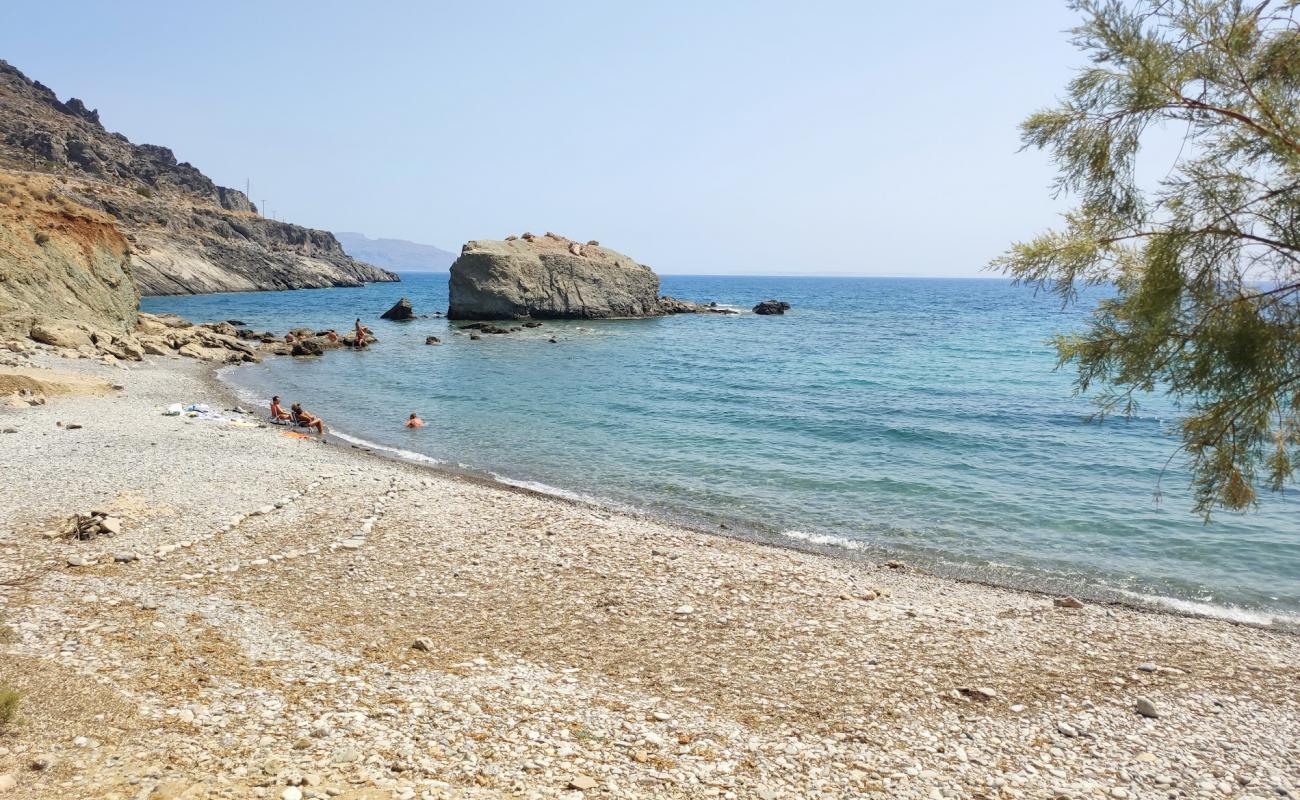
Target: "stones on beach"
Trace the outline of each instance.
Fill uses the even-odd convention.
[[[1072,725],[1066,722],[1058,722],[1056,726],[1057,731],[1068,738],[1077,738],[1080,734],[1079,730]]]
[[[129,551],[121,551],[114,553],[113,558],[114,562],[121,563],[131,563],[138,560],[139,556],[135,552]]]
[[[58,763],[57,757],[49,753],[39,753],[31,758],[28,764],[29,768],[33,771],[42,771],[50,769]]]
[[[67,558],[66,561],[67,566],[75,568],[84,567],[90,563],[92,563],[85,558],[81,556],[74,555]]]
[[[1136,668],[1138,671],[1152,673],[1157,672],[1160,668],[1155,663],[1147,662],[1139,664]]]
[[[431,638],[427,637],[417,637],[411,645],[412,649],[423,652],[429,652],[433,650],[433,642]]]
[[[674,609],[674,615],[679,616],[689,616],[695,613],[694,607],[688,604],[683,604]]]
[[[1152,700],[1146,697],[1138,697],[1135,701],[1135,711],[1141,716],[1154,719],[1160,717],[1160,711]]]
[[[883,565],[889,569],[902,570],[906,569],[905,563],[899,560],[891,559],[883,562]]]
[[[593,778],[586,775],[577,775],[569,780],[567,785],[569,789],[581,791],[586,791],[598,787],[598,782]]]
[[[1060,597],[1055,598],[1053,602],[1055,607],[1066,609],[1083,609],[1084,603],[1077,599],[1071,596]]]
[[[415,314],[411,303],[408,298],[402,297],[390,308],[381,315],[381,319],[392,321],[408,321],[415,318]]]
[[[17,787],[17,779],[11,774],[0,774],[0,793],[7,792]]]

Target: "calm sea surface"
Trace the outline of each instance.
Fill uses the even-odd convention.
[[[441,318],[389,324],[377,316],[403,295],[423,314],[447,308],[447,274],[404,274],[402,283],[352,289],[148,298],[144,310],[174,312],[196,320],[238,319],[259,330],[330,326],[344,331],[359,315],[383,341],[368,352],[334,352],[321,359],[276,359],[228,371],[225,376],[252,400],[276,393],[317,413],[343,436],[525,484],[776,540],[803,542],[850,556],[894,554],[946,573],[1028,587],[1132,599],[1262,622],[1300,622],[1300,502],[1267,496],[1259,513],[1219,513],[1209,525],[1191,512],[1186,476],[1177,462],[1161,474],[1177,443],[1170,433],[1177,412],[1161,397],[1150,398],[1136,419],[1086,423],[1090,404],[1071,395],[1071,372],[1056,370],[1049,335],[1079,327],[1083,313],[999,280],[664,277],[665,294],[743,308],[773,296],[794,305],[785,317],[699,315],[635,321],[548,323],[534,331],[471,341]],[[401,425],[411,410],[421,413],[429,427],[412,432]],[[428,334],[444,339],[442,346],[425,346]]]

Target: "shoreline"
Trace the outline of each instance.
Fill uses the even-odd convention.
[[[13,492],[0,499],[0,681],[24,693],[19,725],[0,731],[0,778],[14,781],[6,799],[56,796],[396,800],[419,798],[612,798],[999,797],[1287,796],[1300,786],[1293,742],[1300,739],[1300,637],[1278,630],[1111,605],[1057,608],[1047,596],[757,542],[628,514],[245,425],[160,415],[168,403],[236,400],[208,366],[189,360],[150,359],[126,369],[41,357],[40,364],[117,381],[126,388],[106,396],[66,396],[23,410],[0,409]],[[121,516],[122,534],[83,542],[44,535],[66,515],[93,507]],[[1140,700],[1154,704],[1155,718],[1134,710]]]
[[[591,507],[604,512],[621,514],[682,528],[693,532],[855,563],[871,564],[883,560],[904,560],[909,568],[946,580],[1052,598],[1071,596],[1092,603],[1187,618],[1217,620],[1300,636],[1300,616],[1280,611],[1223,606],[1180,597],[1140,594],[1087,582],[1067,591],[1049,585],[1061,576],[1050,573],[1024,574],[1021,580],[998,581],[969,574],[977,565],[936,559],[949,567],[910,563],[917,554],[873,543],[855,547],[852,540],[843,539],[844,543],[816,541],[821,535],[802,539],[783,531],[753,529],[731,518],[724,519],[725,529],[709,527],[691,515],[642,509],[534,481],[516,481],[481,469],[441,461],[350,434],[346,430],[331,439],[332,427],[323,443],[428,470],[444,477],[466,480],[488,486]],[[235,406],[255,403],[239,394],[242,389],[224,375],[234,375],[244,364],[205,364],[213,393]]]

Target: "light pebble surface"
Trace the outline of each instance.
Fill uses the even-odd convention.
[[[1300,638],[1283,632],[1117,607],[1056,608],[1052,598],[713,536],[646,519],[438,473],[343,447],[281,436],[281,430],[161,416],[169,402],[232,403],[201,363],[163,359],[122,368],[39,355],[29,361],[106,376],[126,389],[108,397],[64,397],[27,409],[0,408],[0,453],[0,682],[24,691],[19,722],[0,732],[0,798],[407,798],[1296,797],[1300,776]],[[82,542],[47,537],[63,518],[105,510],[124,521],[122,535]]]

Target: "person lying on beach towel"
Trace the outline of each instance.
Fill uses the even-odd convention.
[[[270,417],[273,422],[293,422],[293,416],[288,412],[282,409],[279,396],[273,396],[270,407]]]
[[[294,422],[299,426],[311,428],[314,427],[318,433],[323,434],[324,430],[323,420],[302,409],[300,404],[294,403],[291,407]]]

